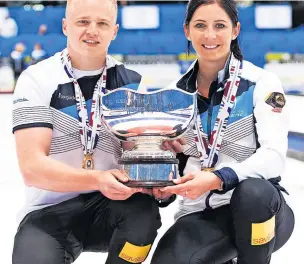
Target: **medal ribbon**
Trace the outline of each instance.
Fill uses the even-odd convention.
[[[232,109],[234,105],[235,100],[238,87],[240,82],[242,71],[242,62],[236,59],[232,53],[229,68],[229,74],[230,76],[226,83],[224,88],[224,92],[220,106],[220,107],[213,130],[211,134],[210,142],[205,138],[199,112],[197,112],[196,124],[193,130],[195,136],[195,140],[199,154],[201,166],[201,170],[205,170],[209,168],[213,168],[216,164],[218,160],[219,150],[220,150],[222,141]]]
[[[79,130],[83,151],[85,157],[92,156],[97,145],[102,124],[101,118],[102,112],[101,103],[101,99],[102,95],[106,93],[106,85],[107,71],[105,66],[100,78],[97,82],[95,86],[93,95],[92,100],[92,105],[90,115],[90,117],[88,117],[86,102],[79,85],[73,73],[73,69],[71,63],[70,57],[68,53],[67,48],[61,52],[61,61],[63,65],[65,71],[68,76],[73,83],[75,92],[75,97],[77,108],[79,124]]]

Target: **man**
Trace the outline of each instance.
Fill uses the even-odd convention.
[[[25,70],[19,78],[14,95],[13,127],[19,164],[26,185],[27,197],[25,206],[19,215],[20,226],[15,237],[13,260],[14,264],[65,264],[74,262],[81,252],[86,251],[109,252],[107,262],[112,264],[133,263],[140,263],[144,261],[157,234],[157,230],[161,225],[158,204],[144,189],[126,187],[123,183],[128,181],[127,175],[118,170],[117,160],[121,153],[121,144],[107,134],[101,122],[99,100],[103,93],[121,87],[126,87],[130,84],[140,87],[141,77],[138,73],[127,69],[107,54],[110,43],[116,36],[118,29],[116,22],[117,14],[117,4],[115,0],[71,0],[67,2],[66,17],[63,21],[63,32],[68,38],[67,49]],[[155,196],[161,198],[161,192],[154,190]]]

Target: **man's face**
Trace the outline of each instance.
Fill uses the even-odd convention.
[[[69,0],[67,6],[66,17],[63,21],[63,33],[67,36],[69,52],[72,52],[84,57],[90,58],[91,57],[95,59],[106,54],[109,46],[112,40],[115,39],[118,29],[118,25],[116,24],[117,12],[117,8],[111,0]]]

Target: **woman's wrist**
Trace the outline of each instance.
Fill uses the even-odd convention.
[[[212,173],[210,174],[212,174],[214,178],[212,186],[212,190],[217,190],[222,191],[223,189],[223,182],[220,177],[219,178],[216,174]]]

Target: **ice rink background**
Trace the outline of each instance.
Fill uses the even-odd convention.
[[[0,177],[0,197],[1,205],[0,228],[1,239],[0,240],[0,264],[11,264],[11,256],[14,236],[17,228],[15,219],[16,214],[23,204],[24,200],[23,185],[22,178],[19,172],[15,151],[14,138],[11,132],[11,108],[12,94],[0,94],[0,118],[1,122],[0,151],[0,166],[1,170]],[[303,253],[304,220],[304,211],[303,207],[304,195],[304,163],[293,159],[288,159],[285,172],[282,176],[282,184],[290,193],[288,199],[291,206],[294,210],[296,221],[295,230],[291,238],[283,248],[273,255],[271,264],[286,264],[288,263],[299,264],[303,263]],[[304,98],[300,96],[288,96],[288,101],[287,106],[292,114],[290,118],[290,127],[295,131],[300,132],[304,132],[304,123],[297,120],[303,120],[303,114],[299,111],[300,107],[304,102]],[[161,209],[161,213],[163,225],[160,230],[151,252],[145,264],[150,263],[150,259],[155,246],[158,240],[173,222],[173,215],[176,209],[176,203],[172,203],[168,208]],[[80,264],[92,264],[96,263],[100,264],[105,263],[106,258],[106,254],[90,253],[84,253],[73,263]]]

